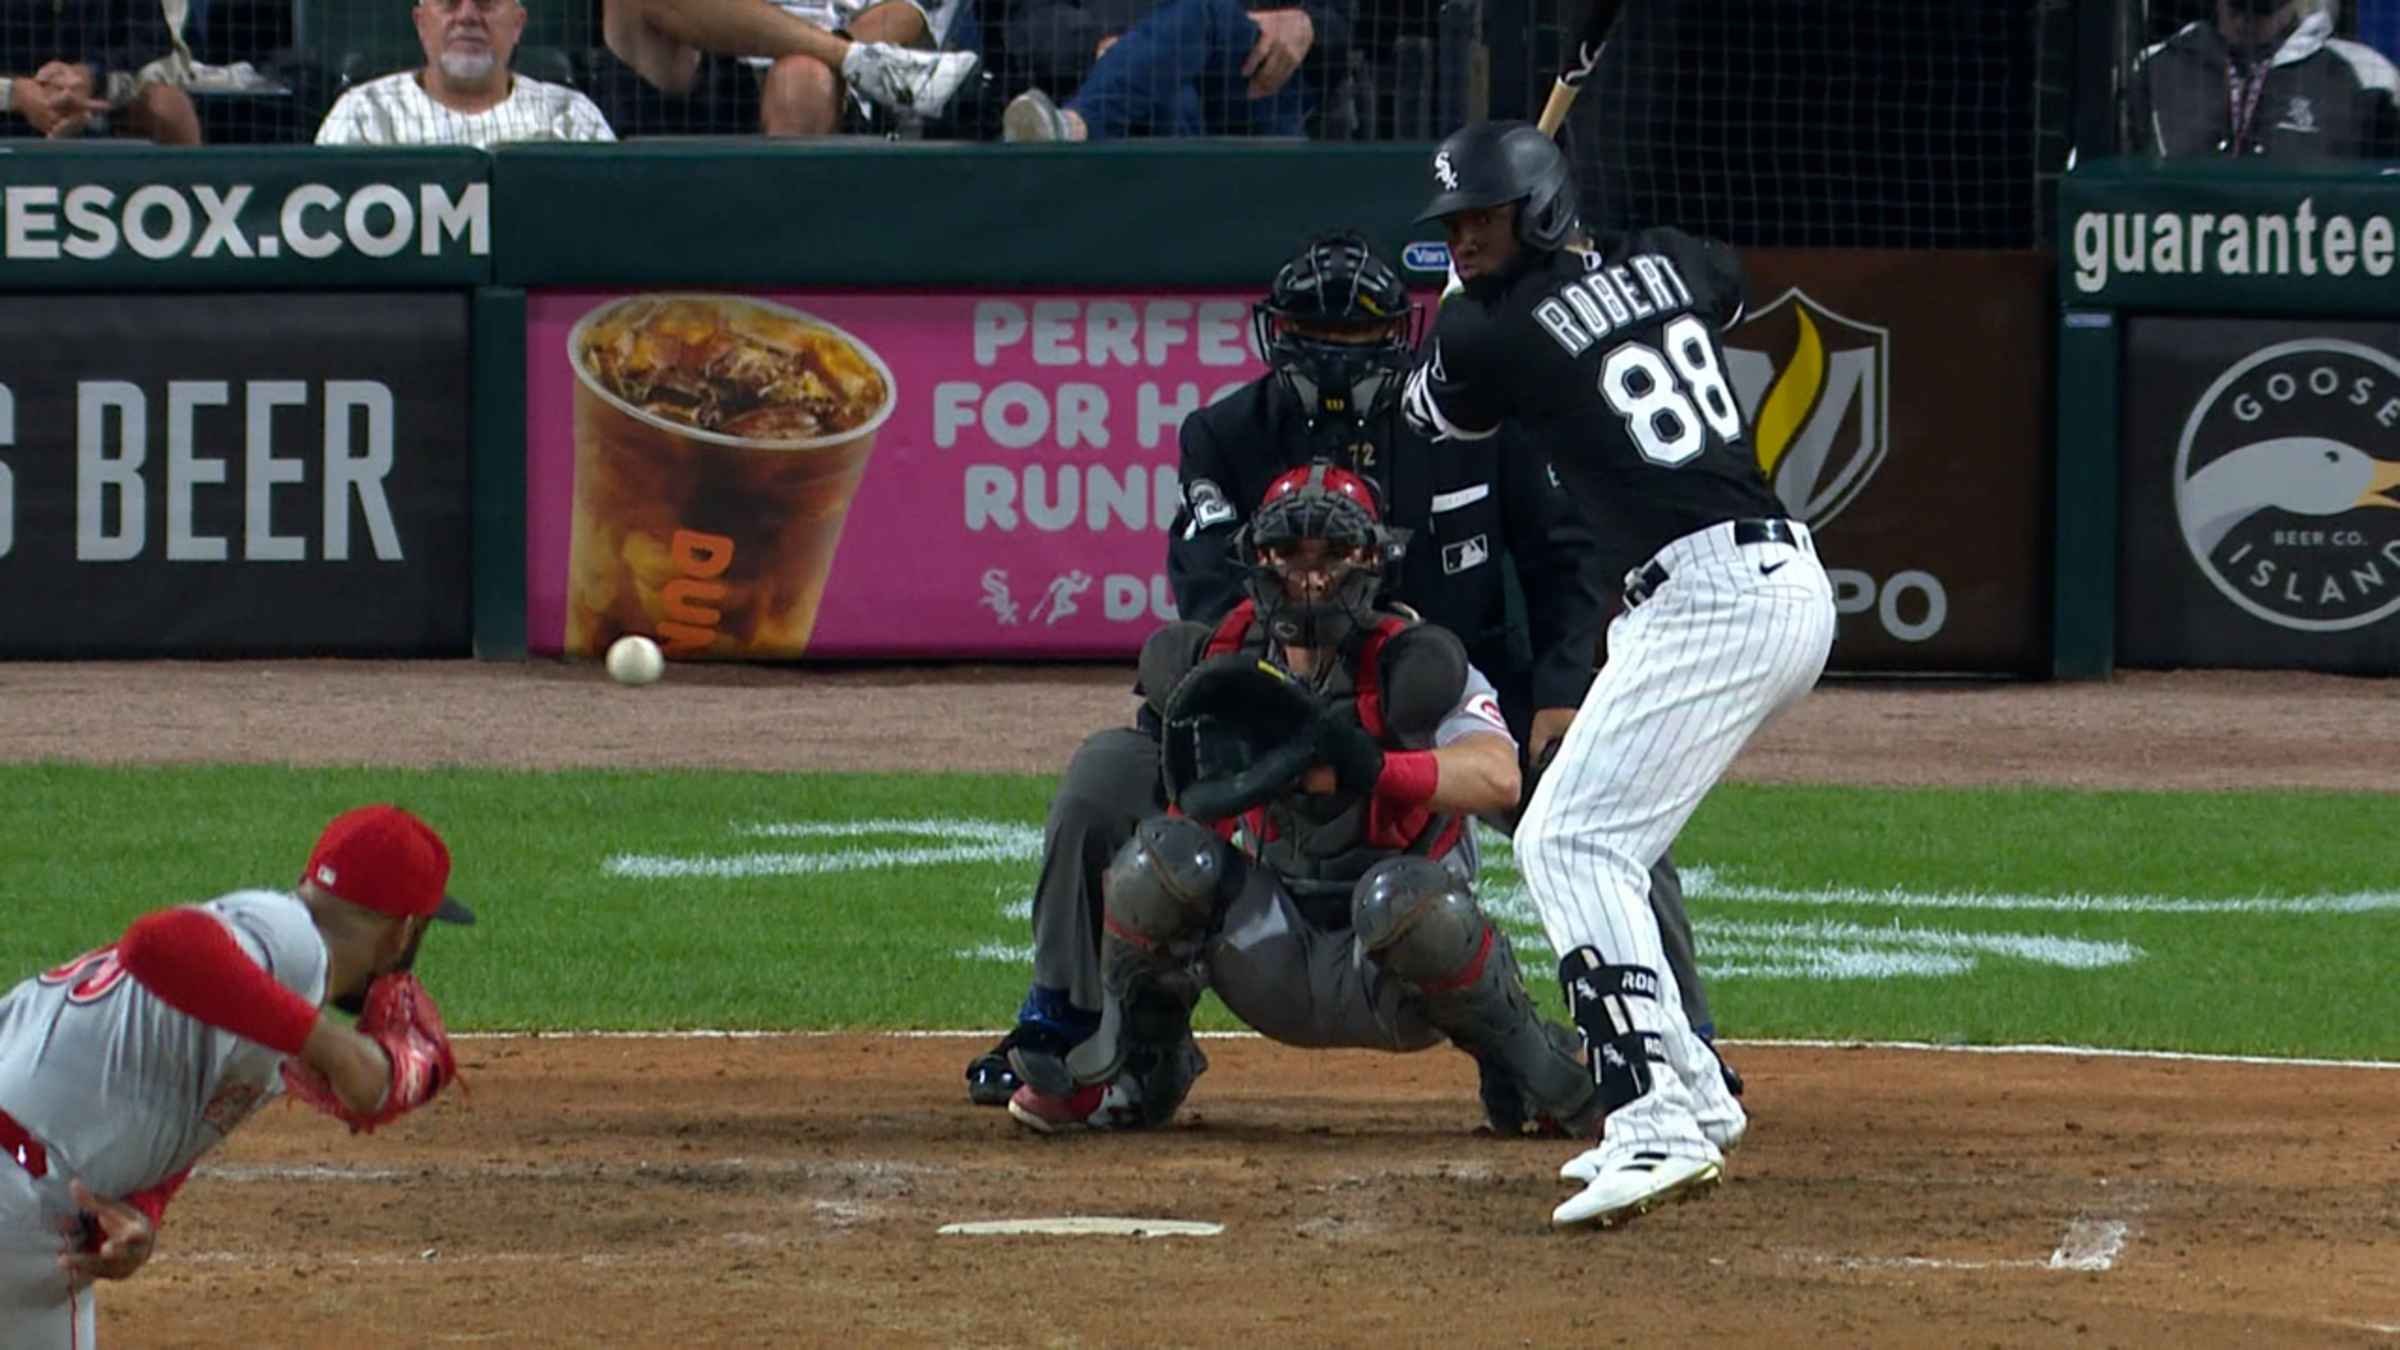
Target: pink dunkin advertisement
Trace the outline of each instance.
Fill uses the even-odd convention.
[[[628,632],[652,636],[676,659],[1131,657],[1148,631],[1175,615],[1164,572],[1165,532],[1178,507],[1177,433],[1184,416],[1263,372],[1249,331],[1249,295],[730,293],[536,292],[528,302],[529,643],[536,653],[592,656]]]

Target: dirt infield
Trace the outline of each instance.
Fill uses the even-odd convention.
[[[2093,1057],[1742,1047],[1756,1125],[1719,1195],[1610,1233],[1548,1231],[1565,1146],[1478,1138],[1471,1066],[1459,1055],[1299,1054],[1252,1040],[1210,1040],[1212,1067],[1177,1126],[1153,1135],[1034,1138],[964,1101],[958,1070],[976,1044],[956,1038],[516,1039],[467,1042],[471,1091],[365,1141],[292,1107],[263,1112],[189,1187],[143,1277],[103,1291],[104,1344],[123,1346],[1443,1345],[2400,1345],[2400,1072]],[[11,758],[882,768],[907,764],[1054,771],[1076,737],[1127,710],[1125,670],[684,670],[651,691],[616,691],[588,668],[460,663],[0,666],[0,734]],[[2400,790],[2391,683],[2290,676],[2174,675],[2081,686],[1859,684],[1824,689],[1750,749],[1733,775],[1745,780]],[[1217,1237],[1007,1238],[938,1236],[953,1221],[1067,1213],[1221,1222]]]

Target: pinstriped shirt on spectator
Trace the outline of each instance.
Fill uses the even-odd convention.
[[[613,142],[617,138],[595,103],[574,88],[514,75],[508,99],[480,113],[464,114],[437,103],[427,94],[415,69],[364,82],[343,93],[325,118],[315,143],[332,146],[456,145],[485,148],[498,143],[540,141]]]

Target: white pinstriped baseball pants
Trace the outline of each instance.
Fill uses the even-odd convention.
[[[1676,539],[1655,556],[1669,578],[1610,625],[1606,661],[1526,811],[1515,838],[1515,855],[1553,947],[1562,956],[1581,946],[1595,947],[1608,964],[1646,967],[1659,977],[1658,999],[1609,999],[1612,1011],[1662,1038],[1672,1072],[1654,1072],[1652,1090],[1609,1116],[1605,1143],[1711,1155],[1699,1123],[1739,1123],[1742,1108],[1725,1090],[1714,1055],[1690,1029],[1647,896],[1651,868],[1756,730],[1811,689],[1826,665],[1836,624],[1830,585],[1805,526],[1792,523],[1796,543],[1737,544],[1732,521]]]

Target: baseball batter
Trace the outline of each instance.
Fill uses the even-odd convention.
[[[449,853],[429,825],[394,806],[370,806],[343,814],[326,827],[294,892],[246,890],[137,919],[118,941],[27,979],[0,999],[0,1350],[87,1350],[96,1344],[94,1280],[132,1277],[151,1254],[165,1208],[202,1157],[285,1087],[362,1131],[429,1102],[455,1071],[437,1013],[407,971],[430,918],[472,923],[472,913],[445,896]],[[320,1015],[327,999],[360,1014],[357,1031]]]
[[[1584,1189],[1553,1211],[1554,1223],[1607,1225],[1715,1184],[1748,1122],[1685,1016],[1647,899],[1648,872],[1754,731],[1813,687],[1828,658],[1835,622],[1830,586],[1805,525],[1785,518],[1757,463],[1716,334],[1741,316],[1743,283],[1730,250],[1666,228],[1595,243],[1582,233],[1567,162],[1551,139],[1527,122],[1470,125],[1445,141],[1430,164],[1435,193],[1422,218],[1441,220],[1465,289],[1441,308],[1433,337],[1404,391],[1404,413],[1430,435],[1478,440],[1511,419],[1550,455],[1579,507],[1640,539],[1645,561],[1626,575],[1626,610],[1610,625],[1604,666],[1527,808],[1515,840],[1518,861],[1560,962],[1560,977],[1608,1113],[1600,1142],[1561,1171]]]
[[[1260,1033],[1287,1044],[1417,1051],[1448,1040],[1483,1063],[1485,1109],[1504,1130],[1542,1121],[1585,1130],[1597,1123],[1593,1082],[1574,1057],[1572,1034],[1537,1017],[1509,947],[1474,901],[1470,816],[1514,804],[1519,790],[1516,748],[1488,683],[1447,630],[1372,609],[1384,563],[1399,554],[1366,482],[1348,470],[1321,464],[1290,470],[1271,484],[1239,547],[1251,564],[1250,597],[1216,626],[1179,622],[1156,632],[1142,650],[1143,688],[1161,698],[1165,777],[1180,813],[1142,821],[1106,871],[1100,1028],[1061,1058],[1020,1043],[1010,1054],[1022,1082],[1008,1103],[1012,1117],[1036,1131],[1158,1125],[1170,1119],[1206,1063],[1190,1038],[1189,1013],[1205,987]],[[1218,739],[1219,727],[1272,725],[1257,738]],[[1496,1102],[1493,1085],[1505,1083],[1515,1096]]]

